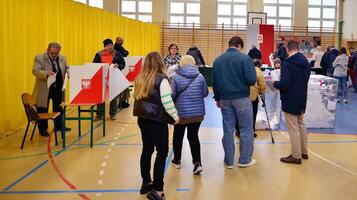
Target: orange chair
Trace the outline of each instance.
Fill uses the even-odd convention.
[[[35,124],[30,140],[34,139],[33,138],[34,133],[39,120],[52,120],[54,123],[54,127],[55,125],[55,120],[60,114],[59,112],[45,113],[37,113],[36,109],[35,108],[35,103],[34,99],[32,95],[27,93],[23,93],[22,96],[22,103],[23,103],[28,122],[27,125],[25,133],[22,141],[21,148],[22,149],[24,145],[24,144],[27,134],[29,128],[30,122],[34,122]],[[55,144],[57,145],[58,143],[57,138],[57,134],[55,129],[54,128],[55,138]]]

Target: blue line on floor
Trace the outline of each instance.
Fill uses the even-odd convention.
[[[347,143],[345,144],[352,143],[357,143],[357,140],[342,140],[338,141],[311,141],[307,143],[310,144],[334,144]],[[138,143],[130,143],[126,144],[115,144],[115,146],[142,146],[142,144]],[[212,141],[214,142],[200,142],[201,145],[216,145],[223,144],[220,142],[216,142]],[[272,142],[264,141],[257,141],[259,142],[254,142],[255,145],[264,145],[273,144]],[[291,142],[289,141],[275,141],[275,144],[288,144]],[[74,146],[87,146],[90,144],[74,144]],[[98,146],[111,146],[111,144],[101,144]],[[188,145],[188,143],[184,143],[182,144]],[[239,144],[239,142],[234,143],[237,144]],[[168,162],[170,161],[166,161],[166,165]],[[172,153],[174,152],[170,152],[170,154]],[[172,159],[172,154],[171,157]]]
[[[0,191],[0,195],[5,194],[58,194],[77,193],[139,193],[140,189],[109,189],[105,190],[34,190],[14,191]],[[179,192],[189,192],[192,190],[189,188],[177,188],[176,191]]]
[[[48,161],[47,159],[40,164],[21,177],[8,186],[3,189],[4,191],[8,191],[9,190],[15,186],[23,180],[31,175],[46,164]],[[67,149],[83,138],[91,132],[89,131],[83,135],[76,140],[70,144],[65,148],[55,154],[54,156],[57,156],[64,152]],[[101,125],[102,124],[98,124],[98,125],[93,128],[95,129]]]
[[[192,190],[189,188],[177,188],[176,191],[179,192],[189,192]]]
[[[170,165],[170,163],[174,154],[173,149],[170,151],[170,153],[166,160],[164,173],[165,175],[168,168]]]

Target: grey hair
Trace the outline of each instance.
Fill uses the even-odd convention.
[[[51,48],[54,48],[60,50],[61,49],[61,45],[59,43],[55,42],[52,42],[48,44],[48,49],[47,47],[48,52]]]

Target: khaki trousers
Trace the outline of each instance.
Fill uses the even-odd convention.
[[[300,116],[290,114],[285,112],[284,111],[284,115],[286,120],[286,124],[288,129],[288,133],[289,133],[292,146],[291,151],[292,156],[296,159],[300,159],[302,158],[301,154],[308,154],[307,145],[307,135],[304,120],[304,114],[298,115]]]

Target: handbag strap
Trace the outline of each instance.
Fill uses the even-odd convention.
[[[185,91],[186,91],[193,82],[198,76],[198,73],[197,76],[192,79],[187,86],[176,94],[173,100],[175,102],[178,97]]]

